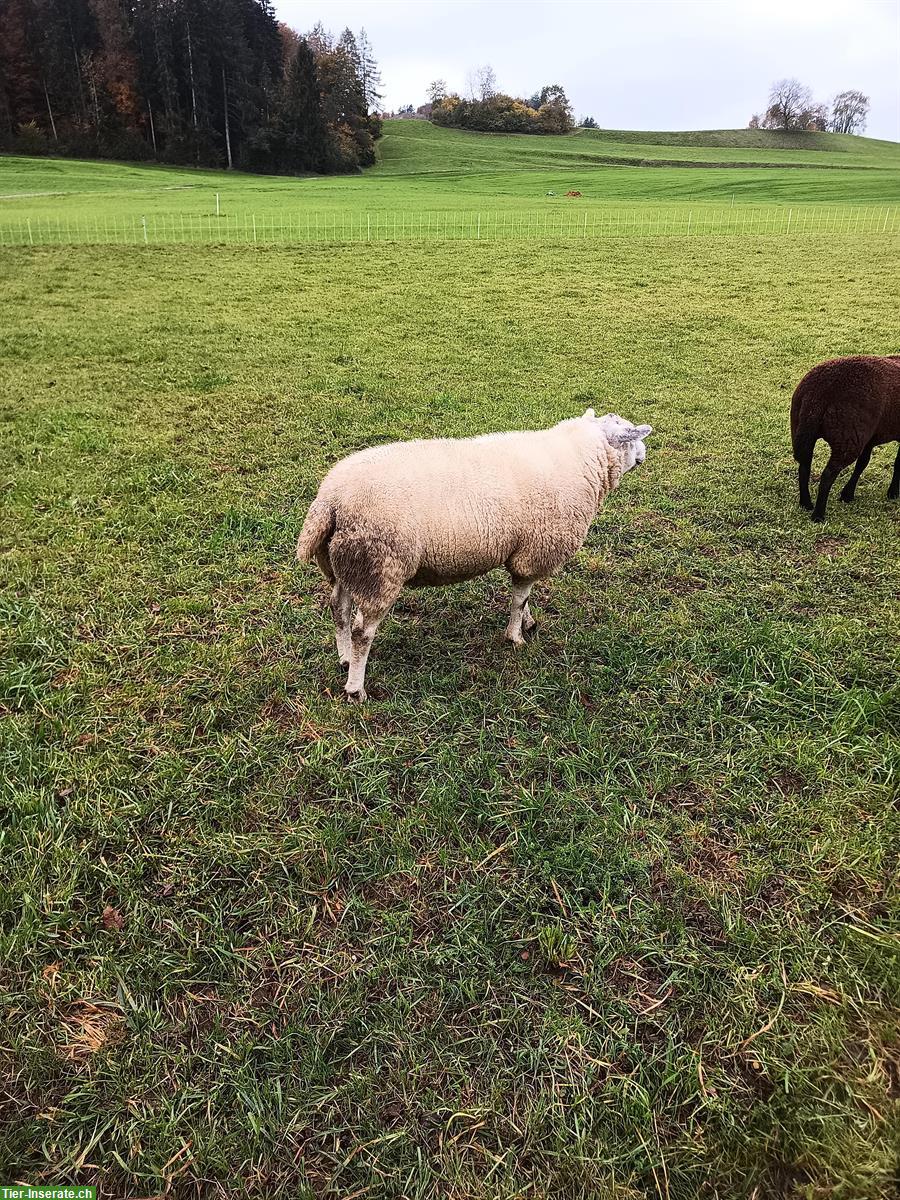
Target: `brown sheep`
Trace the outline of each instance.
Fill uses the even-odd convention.
[[[794,456],[799,465],[800,505],[812,511],[812,521],[824,522],[828,495],[838,475],[856,459],[853,473],[839,495],[844,502],[852,502],[859,479],[869,462],[873,447],[900,439],[900,360],[899,356],[854,356],[825,361],[808,372],[794,392],[791,408],[791,432]],[[819,438],[825,439],[832,451],[821,477],[814,509],[809,490],[809,479],[815,444]],[[900,453],[899,449],[887,495],[891,500],[900,497]]]

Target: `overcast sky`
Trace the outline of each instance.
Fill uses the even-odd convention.
[[[763,111],[770,82],[791,75],[811,85],[816,99],[829,100],[837,91],[857,87],[872,98],[867,134],[900,141],[900,0],[490,0],[274,0],[278,17],[302,32],[319,20],[330,30],[366,28],[382,72],[385,109],[424,102],[428,82],[443,77],[452,90],[464,91],[468,69],[487,62],[495,68],[500,90],[527,96],[544,84],[559,82],[566,90],[578,117],[591,114],[602,127],[646,130],[744,127],[753,111]]]

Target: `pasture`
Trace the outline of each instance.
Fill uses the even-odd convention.
[[[881,1200],[893,1194],[900,1115],[897,864],[900,761],[900,507],[885,500],[892,453],[878,450],[851,507],[833,500],[824,528],[799,511],[786,420],[792,387],[814,361],[841,353],[895,351],[900,238],[837,234],[824,238],[640,238],[304,247],[45,247],[0,250],[0,388],[3,470],[3,876],[0,887],[4,1006],[0,1180],[98,1183],[101,1195],[520,1198]],[[378,634],[369,664],[370,703],[345,707],[323,583],[292,560],[295,537],[321,474],[337,457],[378,440],[544,426],[591,405],[655,425],[647,460],[612,497],[574,563],[532,593],[539,633],[521,653],[505,647],[506,576],[404,595]]]
[[[24,231],[27,220],[48,231],[42,241],[69,242],[80,221],[89,223],[96,241],[118,240],[103,224],[141,222],[204,221],[209,240],[215,240],[216,192],[225,241],[232,221],[300,220],[305,233],[307,217],[358,222],[368,214],[377,221],[418,214],[461,218],[479,213],[522,214],[597,220],[610,211],[661,210],[700,222],[703,211],[731,206],[816,212],[824,232],[848,227],[849,210],[865,209],[880,230],[886,210],[894,216],[894,230],[900,232],[900,149],[895,143],[831,134],[796,134],[787,139],[795,148],[785,149],[785,136],[764,131],[723,131],[719,134],[631,134],[584,130],[564,137],[477,134],[441,129],[421,121],[390,121],[379,147],[380,164],[359,176],[294,178],[92,161],[0,158],[0,238],[9,243],[9,230]],[[565,198],[570,189],[583,193],[577,201]],[[638,136],[657,140],[643,144],[630,140]]]

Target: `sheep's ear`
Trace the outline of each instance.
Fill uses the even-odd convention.
[[[613,447],[624,447],[638,440],[642,440],[652,432],[652,426],[638,426],[628,425],[614,430],[606,436],[609,442]]]
[[[591,420],[595,419],[595,410],[592,408],[588,408],[583,415],[582,420]]]

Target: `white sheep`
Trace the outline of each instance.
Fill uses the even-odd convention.
[[[499,433],[468,439],[420,440],[379,445],[353,454],[337,463],[326,475],[307,514],[297,545],[297,559],[315,561],[332,586],[331,601],[340,663],[349,668],[345,689],[349,701],[366,700],[364,685],[367,657],[378,625],[405,586],[439,585],[467,580],[504,565],[512,580],[512,606],[505,637],[518,646],[524,643],[523,633],[536,625],[527,602],[533,583],[560,568],[582,545],[598,508],[628,470],[645,459],[644,439],[653,431],[649,425],[636,426],[611,413],[598,419],[591,408],[579,418],[564,421],[547,430]],[[358,609],[351,623],[352,604]]]

